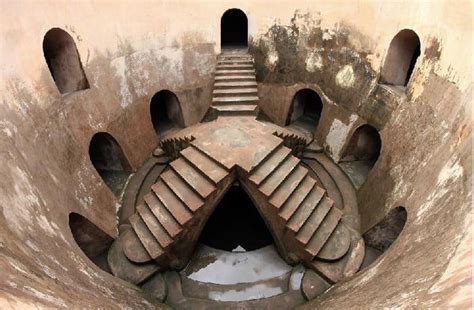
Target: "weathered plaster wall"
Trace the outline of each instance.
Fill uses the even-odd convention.
[[[162,89],[174,90],[182,104],[185,123],[189,125],[198,122],[209,106],[215,60],[220,44],[220,17],[227,8],[239,7],[248,15],[251,50],[256,59],[262,110],[278,123],[284,122],[292,97],[297,90],[307,87],[315,89],[324,99],[323,115],[315,137],[337,161],[354,130],[366,121],[379,129],[382,139],[382,155],[358,194],[364,230],[373,225],[392,207],[404,205],[408,212],[408,222],[399,239],[375,265],[353,279],[332,289],[319,303],[329,307],[421,304],[437,306],[465,302],[462,293],[468,288],[470,275],[462,267],[470,260],[471,140],[472,56],[471,40],[472,28],[471,3],[405,1],[396,2],[378,1],[351,2],[329,1],[316,4],[312,1],[251,1],[121,1],[105,1],[10,1],[1,3],[0,35],[1,90],[0,121],[1,172],[0,189],[0,267],[4,276],[0,277],[0,305],[23,306],[37,304],[58,307],[70,305],[151,307],[137,289],[101,271],[89,262],[76,245],[69,231],[67,220],[70,211],[81,213],[112,236],[116,235],[116,199],[101,180],[88,159],[88,144],[94,132],[107,131],[117,139],[133,168],[137,168],[158,143],[149,117],[149,103],[153,94]],[[91,89],[61,96],[50,75],[42,51],[43,35],[53,27],[61,27],[74,37]],[[395,98],[376,85],[386,51],[393,36],[404,27],[412,29],[420,35],[422,52],[405,98]]]

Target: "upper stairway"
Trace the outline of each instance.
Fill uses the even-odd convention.
[[[215,74],[215,78],[212,103],[211,108],[216,111],[218,116],[256,116],[258,111],[258,90],[255,76],[254,61],[251,55],[243,51],[237,52],[224,52],[217,57],[217,64]]]

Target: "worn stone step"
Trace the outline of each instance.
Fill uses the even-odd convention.
[[[253,63],[247,63],[227,64],[229,63],[225,64],[219,63],[218,65],[217,63],[216,70],[226,69],[225,70],[244,69],[252,69],[254,68]]]
[[[254,82],[257,80],[256,79],[255,75],[223,75],[219,76],[215,76],[215,82],[217,83],[221,83],[240,82]],[[216,86],[216,84],[213,85]]]
[[[306,176],[289,198],[280,209],[279,214],[284,220],[285,222],[289,220],[293,214],[300,206],[316,184],[316,181],[308,175]]]
[[[254,88],[236,88],[214,89],[213,94],[215,97],[222,96],[236,95],[239,96],[252,95],[257,96],[258,91],[257,87],[252,87]]]
[[[217,111],[219,116],[254,116],[256,115],[258,110],[258,106],[256,105],[247,105],[249,104],[243,105],[234,104],[232,105],[225,105],[213,106],[213,108]]]
[[[158,220],[151,211],[145,204],[140,204],[142,205],[137,206],[137,211],[141,218],[160,245],[163,249],[167,247],[172,241],[171,237],[164,228],[159,222]]]
[[[129,219],[133,229],[141,243],[148,253],[152,259],[155,259],[163,254],[164,252],[162,248],[159,244],[146,225],[138,214],[134,213]]]
[[[253,69],[248,69],[230,70],[225,69],[223,70],[216,70],[215,73],[216,76],[229,75],[255,75],[255,70]]]
[[[325,203],[320,203],[313,211],[310,216],[305,222],[302,227],[298,231],[296,237],[302,244],[306,245],[314,234],[325,218],[328,214],[331,208],[332,208],[331,204]],[[293,224],[292,226],[294,229],[295,227]]]
[[[144,197],[145,203],[160,223],[165,229],[172,238],[175,238],[182,230],[180,225],[172,215],[160,201],[154,193],[149,193]]]
[[[191,211],[187,208],[171,190],[164,182],[160,180],[160,181],[152,186],[152,189],[160,201],[165,207],[173,216],[180,225],[184,225],[191,219],[192,215]]]
[[[258,102],[260,97],[256,96],[226,96],[224,97],[213,97],[212,103],[215,104],[234,104],[232,103],[239,104],[254,104]]]
[[[217,56],[218,61],[229,60],[253,60],[253,58],[251,55],[245,54],[239,54],[241,55],[236,54],[232,55],[233,54],[222,54]]]
[[[284,204],[299,185],[301,183],[308,173],[307,169],[301,165],[298,165],[285,180],[281,183],[276,191],[271,195],[270,203],[276,207],[279,208]]]
[[[295,233],[299,231],[304,225],[314,211],[319,205],[325,203],[330,205],[324,207],[322,208],[328,208],[332,205],[332,201],[326,196],[324,196],[325,190],[318,186],[314,186],[311,191],[293,215],[288,218],[288,222],[287,227]]]
[[[291,151],[290,149],[285,147],[282,145],[277,148],[277,149],[264,159],[260,165],[253,171],[249,179],[258,186],[290,155]]]
[[[345,225],[340,221],[331,235],[325,244],[319,252],[318,251],[317,257],[326,260],[335,260],[340,258],[344,256],[349,250],[351,242],[351,236],[349,231]]]
[[[200,207],[204,205],[204,201],[188,186],[188,184],[179,177],[174,170],[167,170],[166,172],[162,173],[160,177],[183,203],[193,212],[197,211]]]
[[[299,164],[299,159],[295,157],[290,155],[277,169],[273,171],[267,179],[259,186],[259,190],[267,196],[267,197],[271,195],[276,189],[286,178]]]
[[[226,59],[218,60],[218,65],[221,64],[252,64],[253,66],[253,59],[249,58],[238,58],[236,59]]]
[[[129,226],[130,228],[125,230],[121,235],[118,240],[120,240],[124,253],[130,261],[137,263],[144,263],[148,262],[153,259],[145,248],[142,242],[133,228]]]
[[[199,150],[192,146],[181,151],[181,153],[188,162],[196,168],[200,170],[202,174],[206,176],[211,181],[215,184],[214,185],[218,183],[228,174],[227,171],[214,160]]]
[[[334,231],[342,216],[342,212],[337,208],[333,206],[327,216],[323,221],[315,233],[306,246],[305,250],[313,256],[316,256]]]
[[[213,192],[215,188],[208,180],[205,176],[203,176],[199,170],[197,170],[181,157],[170,163],[173,170],[183,179],[204,199]]]
[[[215,90],[220,89],[231,89],[250,88],[258,88],[257,84],[255,80],[251,81],[244,81],[236,80],[236,81],[216,82],[215,81],[214,88]]]

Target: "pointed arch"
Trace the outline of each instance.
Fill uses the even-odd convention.
[[[83,69],[78,51],[75,43],[72,37],[65,31],[59,28],[52,28],[45,34],[43,42],[43,53],[50,72],[61,94],[64,94],[89,88],[89,84]]]

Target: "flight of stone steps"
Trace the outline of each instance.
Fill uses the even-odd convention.
[[[295,242],[286,246],[293,251],[304,261],[309,262],[317,256],[326,259],[336,259],[344,255],[347,251],[347,241],[342,242],[344,247],[331,252],[322,250],[330,238],[337,230],[343,213],[334,206],[334,202],[318,184],[316,180],[310,175],[308,169],[304,167],[299,159],[291,154],[291,150],[281,144],[251,172],[249,179],[266,198],[283,223]]]
[[[183,257],[173,259],[187,262],[186,253],[191,253],[192,249],[179,249],[180,244],[188,247],[190,239],[197,238],[196,231],[199,231],[199,218],[211,212],[205,206],[214,206],[216,200],[222,191],[222,180],[230,174],[226,169],[194,146],[190,146],[182,151],[180,157],[169,164],[171,168],[162,173],[156,183],[152,185],[151,191],[144,196],[144,203],[137,206],[136,211],[129,219],[133,232],[138,240],[125,240],[123,247],[126,255],[130,260],[137,262],[145,262],[153,259],[159,262],[163,259],[169,260],[170,250],[174,246],[179,246],[171,251]],[[145,250],[137,251],[135,246],[127,248],[126,244],[132,244],[133,242],[141,245]]]
[[[212,103],[211,108],[217,111],[217,116],[228,116],[257,115],[259,98],[255,75],[254,62],[252,56],[247,53],[223,53],[218,56],[216,69]]]

